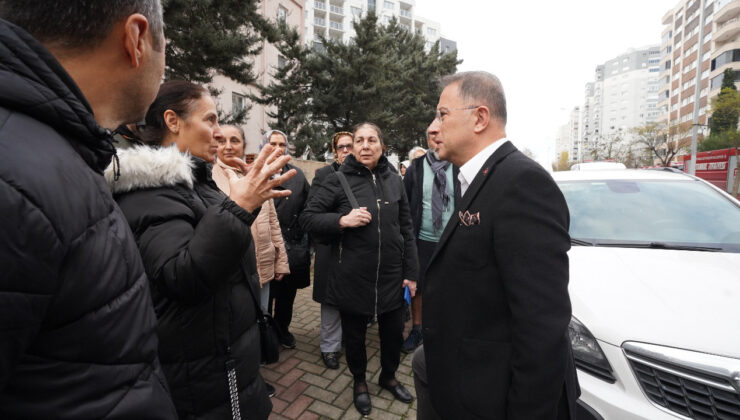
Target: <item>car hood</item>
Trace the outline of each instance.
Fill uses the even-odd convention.
[[[597,339],[618,346],[627,341],[636,341],[740,358],[740,336],[737,332],[740,325],[740,254],[690,251],[573,246],[570,252],[570,296],[573,307],[573,315],[582,322]]]

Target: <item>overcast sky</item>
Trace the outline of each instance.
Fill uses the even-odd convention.
[[[529,148],[535,153],[539,162],[554,160],[554,141],[559,127],[568,122],[569,114],[574,106],[582,106],[584,99],[584,84],[593,80],[595,67],[631,48],[637,48],[660,43],[661,21],[664,14],[678,4],[678,0],[566,0],[562,1],[542,0],[456,0],[452,1],[430,0],[416,0],[416,14],[441,23],[442,36],[457,41],[459,58],[465,61],[457,68],[461,71],[480,70],[490,71],[501,79],[507,99],[508,116],[507,135],[520,149]]]

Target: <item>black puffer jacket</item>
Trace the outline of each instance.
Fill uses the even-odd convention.
[[[366,226],[355,228],[339,229],[339,219],[351,211],[351,206],[336,173],[329,174],[310,198],[301,216],[302,226],[319,241],[331,243],[331,263],[329,271],[329,284],[326,303],[339,307],[341,311],[366,315],[377,315],[397,309],[403,304],[402,279],[416,280],[418,273],[418,260],[408,202],[400,176],[391,170],[386,158],[382,156],[376,168],[371,171],[350,155],[339,169],[346,177],[351,188],[361,207],[366,207],[372,216],[372,221]]]
[[[225,196],[211,179],[210,168],[204,161],[181,153],[175,147],[159,148],[139,146],[120,151],[120,180],[114,180],[112,168],[106,171],[106,176],[136,238],[151,285],[154,304],[158,319],[159,353],[180,418],[231,418],[226,368],[227,360],[234,360],[238,382],[241,413],[246,418],[265,419],[272,408],[259,372],[260,354],[259,335],[254,304],[248,288],[257,277],[250,227],[255,218]]]
[[[329,271],[331,263],[331,245],[314,241],[315,256],[314,265],[313,290],[313,299],[319,303],[324,303],[326,299]],[[339,163],[335,162],[317,170],[312,181],[310,190],[308,196],[308,200],[319,190],[322,183],[326,178],[340,167]]]
[[[72,79],[48,51],[22,30],[0,19],[0,418],[47,419],[53,418],[96,419],[175,419],[176,415],[157,356],[156,320],[144,269],[130,229],[114,201],[101,173],[113,155],[110,133],[97,125],[88,103]]]

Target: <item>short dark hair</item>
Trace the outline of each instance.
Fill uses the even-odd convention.
[[[489,108],[492,116],[498,119],[505,125],[507,120],[506,100],[501,82],[496,76],[490,73],[482,71],[472,71],[470,72],[463,72],[443,77],[440,83],[442,90],[448,86],[455,84],[459,84],[459,91],[462,98],[479,103],[468,105],[484,105]]]
[[[173,110],[180,118],[186,119],[193,110],[193,104],[201,98],[209,96],[208,90],[203,86],[189,82],[180,80],[172,80],[162,84],[154,101],[147,111],[143,125],[137,125],[135,134],[146,144],[155,145],[161,144],[167,134],[168,130],[164,117],[164,113],[168,110]]]
[[[115,24],[133,14],[138,13],[146,17],[149,23],[153,39],[154,48],[161,52],[163,27],[162,9],[160,0],[0,0],[0,17],[24,29],[40,42],[44,44],[56,46],[69,51],[80,51],[97,46],[106,38]]]

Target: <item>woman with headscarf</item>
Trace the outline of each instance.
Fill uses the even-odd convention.
[[[361,123],[353,131],[353,154],[346,157],[343,164],[337,172],[329,174],[312,195],[302,215],[302,224],[313,237],[331,244],[331,259],[327,302],[339,307],[346,346],[346,359],[354,380],[353,392],[355,408],[363,415],[369,414],[372,407],[366,381],[367,355],[365,345],[367,322],[371,318],[378,321],[380,341],[381,365],[379,384],[401,402],[411,403],[414,396],[394,377],[399,364],[405,313],[403,287],[409,286],[411,293],[415,293],[418,270],[417,256],[408,203],[401,179],[383,155],[384,146],[380,129],[373,123]],[[346,192],[342,182],[343,175],[352,194]],[[353,205],[350,196],[354,197],[357,203]]]
[[[326,367],[332,369],[338,369],[342,334],[340,313],[337,307],[326,303],[326,297],[331,256],[331,246],[314,241],[315,253],[313,299],[321,305],[320,348],[322,359]],[[309,191],[308,200],[320,187],[324,179],[330,174],[338,170],[345,159],[352,152],[353,140],[352,132],[342,131],[334,134],[331,144],[334,162],[316,171]]]
[[[150,283],[153,304],[158,318],[159,354],[179,417],[185,419],[213,419],[238,418],[243,414],[251,418],[267,419],[271,406],[260,371],[260,333],[256,322],[258,311],[250,295],[256,292],[256,270],[250,229],[264,201],[290,193],[272,189],[294,174],[289,172],[275,179],[269,180],[290,159],[269,147],[262,152],[247,175],[241,178],[229,170],[229,196],[219,190],[211,178],[210,164],[215,158],[221,133],[215,103],[204,87],[187,82],[170,80],[162,85],[145,118],[146,124],[137,128],[137,134],[146,145],[119,151],[120,164],[109,167],[106,177],[136,239]],[[243,171],[246,165],[238,164]]]
[[[283,173],[290,171],[296,172],[295,176],[283,184],[280,188],[291,191],[290,196],[275,199],[274,201],[288,257],[290,274],[285,276],[280,282],[272,282],[270,289],[270,303],[268,307],[268,312],[274,312],[273,316],[279,328],[281,344],[287,348],[293,348],[297,345],[295,338],[289,329],[293,313],[293,307],[297,290],[306,287],[310,284],[310,247],[308,237],[297,222],[304,207],[310,187],[302,171],[292,164],[288,164],[283,167]],[[269,145],[274,148],[281,150],[287,155],[289,150],[288,138],[284,132],[277,130],[269,130],[265,135],[259,148]]]

